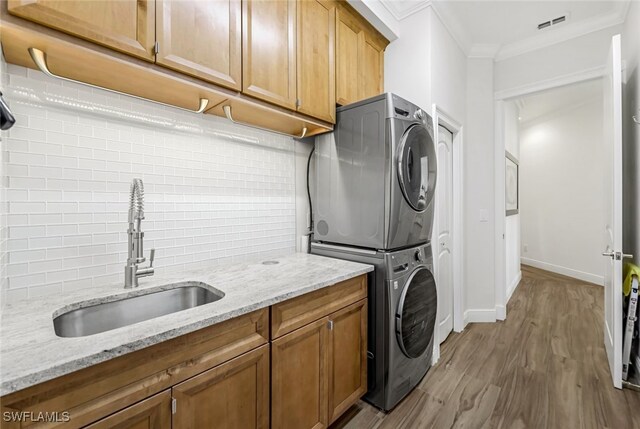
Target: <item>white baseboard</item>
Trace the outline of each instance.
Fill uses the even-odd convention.
[[[598,275],[577,270],[548,263],[528,258],[521,257],[521,263],[527,265],[537,268],[574,278],[599,285],[604,285],[604,280],[603,276]]]
[[[496,305],[496,313],[495,311],[496,316],[496,320],[500,320],[501,321],[506,319],[506,306],[502,305]]]
[[[464,314],[464,319],[465,325],[469,323],[491,323],[496,322],[496,310],[486,309],[467,309]]]
[[[516,277],[513,281],[508,287],[507,292],[506,303],[508,304],[514,292],[522,279],[522,272],[518,270]]]

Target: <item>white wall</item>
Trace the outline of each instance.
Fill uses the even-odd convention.
[[[431,8],[425,8],[403,20],[399,38],[389,44],[385,51],[384,72],[384,83],[386,92],[392,92],[408,100],[430,113],[432,103],[430,55],[431,49],[430,37],[431,17]]]
[[[494,64],[492,59],[468,58],[467,63],[467,98],[464,164],[465,177],[464,182],[464,250],[466,309],[466,317],[468,321],[495,321],[495,285],[494,278],[495,258],[494,254],[495,248],[494,232],[495,228],[494,213],[495,199],[494,174],[494,97],[493,78]]]
[[[497,93],[526,88],[533,84],[537,84],[591,70],[597,72],[602,70],[612,36],[622,31],[622,26],[617,25],[541,49],[496,62],[495,69],[495,89]]]
[[[437,104],[462,124],[465,120],[466,100],[466,56],[431,7],[427,7],[401,21],[399,37],[388,46],[385,53],[385,91],[395,93],[430,112],[432,103]]]
[[[603,103],[602,96],[582,104],[556,111],[521,126],[520,150],[522,262],[531,265],[602,285],[604,264],[600,255],[603,247],[602,226],[604,222],[604,174],[602,162],[604,156],[602,143],[603,131]]]
[[[432,8],[427,8],[431,15],[430,24],[430,66],[431,84],[430,89],[432,103],[435,103],[459,122],[464,124],[466,117],[466,105],[467,71],[466,56],[457,44]]]
[[[625,74],[626,78],[623,95],[623,158],[624,166],[623,193],[624,197],[623,226],[623,252],[636,255],[635,263],[640,265],[640,175],[639,171],[640,161],[640,125],[633,123],[631,118],[634,114],[640,120],[640,2],[632,2],[630,7],[622,35],[623,57],[626,62]]]
[[[128,194],[131,179],[138,176],[144,180],[146,195],[145,249],[156,248],[157,271],[269,257],[294,252],[296,247],[295,157],[293,139],[232,124],[226,120],[208,115],[195,115],[145,102],[47,78],[40,72],[9,65],[9,101],[19,121],[3,143],[3,178],[8,184],[8,300],[63,292],[73,289],[122,280],[126,254]],[[82,107],[60,108],[37,101],[47,98]],[[113,113],[103,115],[90,112],[92,106],[104,106]]]
[[[505,220],[505,235],[506,277],[505,281],[506,291],[505,295],[507,303],[522,276],[520,266],[520,213],[515,215],[507,216]],[[505,147],[508,152],[518,159],[520,158],[519,127],[519,110],[515,101],[508,101],[503,104],[504,120],[504,131]]]

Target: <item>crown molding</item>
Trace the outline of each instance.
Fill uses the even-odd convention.
[[[540,34],[520,41],[504,45],[500,48],[495,57],[496,62],[517,56],[546,47],[551,46],[598,31],[623,23],[627,14],[630,1],[621,3],[618,9],[606,15],[594,17],[590,19],[577,22],[570,22],[563,26],[548,29]]]
[[[492,58],[496,61],[500,61],[575,38],[616,25],[623,24],[630,8],[631,0],[615,2],[617,9],[606,15],[578,22],[569,21],[565,25],[550,29],[538,35],[516,42],[503,45],[483,44],[472,44],[472,39],[463,25],[452,15],[447,13],[439,6],[438,2],[429,2],[433,10],[452,37],[468,57],[485,58]]]
[[[384,7],[396,20],[400,21],[421,10],[432,5],[432,0],[414,0],[414,5],[406,9],[402,10],[397,7],[398,2],[396,2],[389,0],[379,1]]]

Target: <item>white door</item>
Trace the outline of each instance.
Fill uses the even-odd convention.
[[[437,139],[438,178],[436,188],[437,234],[438,240],[433,250],[437,260],[438,319],[439,327],[439,339],[440,343],[444,342],[453,328],[453,275],[452,252],[453,198],[453,156],[452,152],[453,144],[453,134],[445,128],[439,125]]]
[[[604,136],[603,141],[605,148],[605,208],[604,243],[606,247],[603,256],[607,257],[604,281],[605,288],[604,323],[604,340],[614,386],[618,388],[622,387],[622,236],[622,84],[621,47],[620,34],[612,37],[612,42],[606,65],[606,72],[604,78]]]

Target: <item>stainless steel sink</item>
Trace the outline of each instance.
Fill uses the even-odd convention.
[[[115,329],[217,301],[224,297],[224,293],[209,286],[203,288],[202,283],[187,282],[178,285],[174,288],[139,295],[72,310],[59,315],[53,319],[54,329],[57,336],[62,337],[82,337]]]

